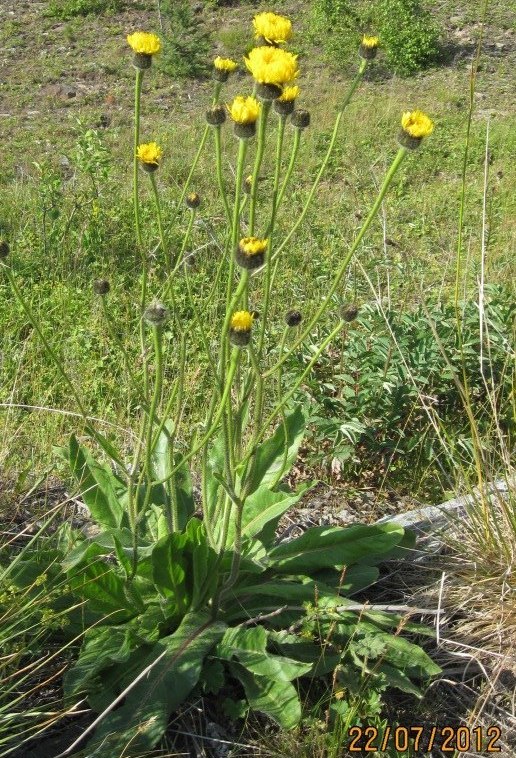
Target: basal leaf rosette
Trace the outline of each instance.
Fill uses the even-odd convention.
[[[246,66],[257,83],[257,93],[263,100],[274,100],[281,95],[285,86],[293,82],[299,74],[297,56],[280,48],[261,46],[252,49],[247,58],[244,58]]]
[[[241,139],[247,139],[255,135],[256,131],[256,123],[261,111],[261,105],[253,96],[237,96],[227,108],[234,125],[235,134]]]
[[[153,56],[160,52],[161,48],[161,42],[159,37],[153,33],[141,32],[135,32],[127,36],[127,41],[134,53],[133,65],[140,70],[144,70],[150,68]]]
[[[431,119],[422,110],[415,110],[411,112],[409,111],[403,113],[401,121],[402,128],[398,137],[398,141],[401,146],[412,150],[418,148],[422,140],[433,132],[434,125]]]
[[[253,20],[253,25],[256,39],[260,45],[267,44],[271,46],[275,46],[286,43],[292,37],[292,23],[287,17],[270,12],[263,12],[256,15]]]

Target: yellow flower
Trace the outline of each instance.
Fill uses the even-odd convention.
[[[228,107],[228,110],[231,118],[235,123],[244,125],[251,124],[256,122],[260,113],[261,107],[260,103],[252,96],[246,97],[238,95]]]
[[[218,71],[222,71],[230,73],[234,72],[238,67],[237,63],[231,59],[227,58],[223,58],[217,55],[213,62],[214,66]]]
[[[292,86],[288,86],[284,88],[282,93],[278,99],[281,102],[292,102],[298,97],[300,92],[300,88],[296,85]]]
[[[298,72],[297,56],[291,53],[275,47],[262,46],[251,49],[248,57],[244,59],[247,67],[253,77],[259,84],[272,85],[280,87],[294,80],[298,76]]]
[[[370,36],[364,35],[361,43],[364,48],[371,49],[377,48],[379,45],[379,38],[376,36]]]
[[[250,312],[246,311],[238,311],[233,314],[231,318],[230,325],[230,329],[235,332],[240,333],[245,332],[249,332],[251,329],[254,317]]]
[[[268,42],[274,44],[284,43],[290,39],[292,35],[292,25],[290,20],[284,16],[269,12],[263,12],[256,15],[253,20],[253,24],[255,31],[255,36],[264,38]]]
[[[434,125],[430,118],[423,112],[419,110],[415,110],[415,111],[403,113],[401,122],[404,133],[405,132],[411,137],[418,139],[428,136],[433,132]]]
[[[240,239],[240,249],[247,255],[251,256],[262,253],[265,251],[268,245],[268,239],[262,239],[254,237],[248,237]]]
[[[161,45],[159,37],[151,33],[139,32],[135,32],[132,34],[127,36],[127,42],[136,54],[153,55],[159,52],[161,48]]]
[[[151,164],[157,166],[159,161],[162,157],[162,151],[155,141],[150,143],[140,144],[137,150],[137,158],[144,164]]]

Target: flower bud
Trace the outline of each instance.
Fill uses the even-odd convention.
[[[148,306],[144,313],[144,319],[150,325],[154,327],[162,326],[167,320],[169,315],[168,310],[162,302],[155,301]]]
[[[98,279],[93,282],[93,289],[94,293],[98,295],[103,296],[109,293],[110,289],[110,283],[106,280],[102,279]]]
[[[375,36],[369,36],[365,35],[363,38],[359,48],[359,56],[363,59],[367,60],[371,60],[376,57],[379,44],[379,38]]]
[[[289,310],[285,316],[285,320],[288,327],[296,327],[301,323],[302,319],[302,315],[299,311],[295,310]]]
[[[234,312],[230,322],[229,337],[231,343],[235,346],[240,347],[244,347],[249,344],[251,336],[251,331],[253,320],[253,315],[247,311]]]
[[[223,106],[219,105],[215,105],[206,112],[206,120],[209,125],[214,126],[221,126],[225,122],[226,118],[226,112]]]
[[[291,122],[294,127],[300,129],[304,129],[308,127],[310,123],[310,113],[306,110],[302,109],[298,109],[293,112],[291,116]]]
[[[350,303],[352,304],[347,304],[342,307],[341,312],[342,319],[347,322],[351,322],[356,319],[359,312],[359,308],[356,303]]]
[[[248,237],[240,240],[239,244],[235,252],[235,259],[239,266],[248,270],[253,270],[259,268],[264,264],[265,258],[265,254],[268,244],[268,240],[254,237]]]
[[[200,203],[200,197],[198,193],[192,192],[186,196],[185,202],[188,208],[193,210],[199,207]]]

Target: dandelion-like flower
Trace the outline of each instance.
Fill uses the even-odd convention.
[[[256,129],[256,122],[260,114],[261,106],[259,102],[252,96],[246,97],[238,95],[228,107],[229,114],[235,125],[235,133],[241,138],[248,138],[254,136]]]
[[[277,113],[283,116],[288,116],[293,112],[295,105],[295,101],[299,95],[301,89],[296,85],[291,86],[286,86],[279,97],[274,102],[274,107]]]
[[[252,49],[245,60],[246,66],[258,84],[257,91],[258,95],[264,99],[272,100],[282,95],[283,87],[293,81],[299,75],[297,56],[280,48],[261,46]]]
[[[399,135],[398,140],[401,145],[409,149],[416,149],[420,144],[423,138],[429,136],[433,131],[434,125],[431,119],[423,112],[419,110],[409,112],[404,112],[401,121],[402,128]]]
[[[229,337],[232,344],[239,347],[243,347],[249,344],[251,334],[251,330],[254,318],[253,314],[248,311],[238,311],[233,314],[230,321]]]
[[[361,42],[359,49],[359,55],[362,59],[371,60],[375,58],[377,54],[377,50],[379,46],[379,38],[376,36],[370,36],[364,35]]]
[[[287,17],[270,12],[263,12],[256,15],[253,20],[255,35],[258,40],[263,40],[271,45],[278,45],[286,42],[292,37],[292,23]]]
[[[137,151],[137,158],[139,159],[143,169],[149,173],[158,169],[159,161],[162,157],[162,151],[155,141],[150,143],[144,143],[139,145]]]
[[[238,67],[237,62],[229,58],[224,58],[217,56],[213,62],[213,78],[217,81],[222,82],[226,82],[230,73],[233,73]]]
[[[236,262],[243,268],[249,270],[257,269],[264,264],[265,256],[265,252],[268,246],[268,239],[263,239],[255,237],[247,237],[241,239],[235,253]]]
[[[135,54],[133,63],[136,68],[143,70],[150,68],[152,60],[152,56],[160,52],[161,44],[159,37],[155,34],[143,32],[135,32],[127,36],[127,41]]]

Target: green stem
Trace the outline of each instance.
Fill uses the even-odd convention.
[[[335,122],[333,131],[327,151],[304,205],[302,211],[293,227],[275,253],[274,258],[276,258],[286,246],[303,221],[309,209],[318,186],[327,166],[335,145],[344,111],[354,93],[363,77],[367,66],[367,60],[362,60],[358,71],[354,79],[346,96],[340,106]]]
[[[281,359],[262,376],[266,377],[275,372],[282,363],[296,350],[309,334],[312,329],[327,309],[344,275],[353,256],[363,239],[378,211],[390,185],[398,169],[407,153],[407,149],[401,146],[385,177],[377,197],[365,221],[347,254],[341,264],[326,297],[299,337]]]
[[[231,234],[231,245],[229,253],[229,269],[226,296],[226,311],[228,308],[233,288],[234,266],[234,253],[240,237],[240,200],[242,188],[242,182],[246,155],[247,153],[247,139],[239,139],[239,146],[236,173],[236,181],[232,223]]]
[[[214,127],[216,166],[217,179],[220,193],[224,205],[226,216],[229,223],[231,220],[231,213],[228,201],[223,177],[222,166],[221,134],[221,126]]]
[[[257,189],[258,179],[263,158],[265,146],[266,127],[267,121],[271,106],[271,101],[263,101],[258,127],[257,146],[253,171],[251,185],[249,216],[249,236],[253,236],[254,232],[256,211]]]
[[[143,70],[136,68],[135,97],[134,122],[134,144],[133,167],[133,202],[135,222],[136,237],[138,246],[141,247],[143,243],[142,239],[140,219],[138,183],[139,175],[139,170],[137,153],[139,144],[140,124],[140,111],[141,93],[143,77]]]
[[[196,445],[193,445],[189,451],[173,469],[168,476],[160,480],[154,482],[155,485],[163,484],[169,480],[179,469],[183,465],[196,455],[206,444],[215,432],[225,409],[228,396],[230,393],[238,362],[239,351],[235,352],[232,357],[226,377],[226,381],[221,399],[217,411],[208,422],[210,425],[207,431]]]
[[[159,196],[157,184],[155,176],[155,172],[150,172],[149,175],[151,183],[154,199],[157,217],[160,240],[167,270],[171,274],[171,264],[165,240]]]

